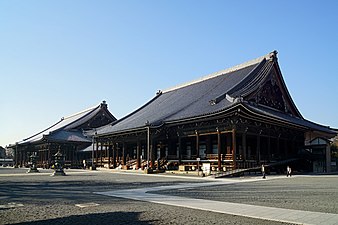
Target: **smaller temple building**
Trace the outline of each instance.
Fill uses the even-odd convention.
[[[37,167],[49,168],[53,165],[54,155],[59,151],[64,157],[66,167],[82,167],[83,163],[82,162],[85,157],[83,152],[81,150],[85,149],[92,144],[93,138],[87,134],[94,129],[116,121],[116,119],[109,111],[106,102],[104,101],[98,105],[67,117],[62,117],[58,122],[43,130],[25,139],[14,144],[9,145],[8,148],[12,148],[15,154],[14,158],[16,167],[17,166],[23,167],[29,165],[29,156],[33,154],[37,155]]]

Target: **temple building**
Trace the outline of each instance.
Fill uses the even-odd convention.
[[[329,139],[335,136],[337,132],[329,127],[320,125],[303,118],[292,99],[284,81],[277,59],[277,52],[275,51],[262,57],[173,88],[162,91],[158,91],[155,97],[138,109],[121,119],[97,129],[95,138],[96,148],[93,158],[97,165],[112,168],[119,166],[123,168],[145,168],[179,170],[194,170],[208,168],[212,171],[232,171],[259,168],[262,164],[277,170],[290,164],[297,170],[324,172],[330,172],[330,162]]]
[[[101,104],[70,116],[61,118],[58,122],[40,132],[9,146],[15,153],[15,158],[16,166],[27,166],[29,163],[29,155],[34,154],[38,155],[37,162],[37,167],[49,168],[53,165],[54,155],[59,151],[62,153],[65,159],[65,167],[82,167],[82,162],[86,157],[82,151],[84,149],[92,145],[93,139],[88,133],[94,133],[91,131],[98,127],[100,127],[117,120],[109,111],[106,103],[104,100]]]

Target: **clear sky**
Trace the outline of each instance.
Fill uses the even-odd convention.
[[[0,146],[6,146],[38,132],[56,122],[61,118],[99,104],[103,100],[107,101],[109,109],[116,117],[120,118],[136,109],[155,96],[157,90],[168,88],[247,61],[277,50],[281,70],[290,93],[303,116],[307,119],[325,125],[338,128],[338,0],[315,1],[302,0],[276,1],[248,1],[162,0],[122,0],[118,1],[108,0],[0,0]]]

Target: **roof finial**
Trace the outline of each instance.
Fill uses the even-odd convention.
[[[101,108],[107,108],[107,104],[105,100],[103,100],[101,104]]]
[[[278,52],[275,50],[273,51],[269,54],[269,56],[271,61],[277,60],[277,56]]]

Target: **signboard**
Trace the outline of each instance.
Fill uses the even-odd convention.
[[[210,175],[211,171],[211,167],[210,163],[203,163],[202,168],[203,173],[206,175]]]

